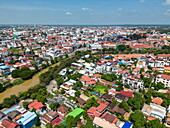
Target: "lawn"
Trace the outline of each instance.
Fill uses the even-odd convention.
[[[95,100],[100,99],[98,97],[94,96],[90,96],[90,98],[95,98]]]
[[[94,89],[95,91],[99,91],[101,93],[106,93],[106,90],[109,90],[110,88],[101,84],[97,84],[95,88]]]

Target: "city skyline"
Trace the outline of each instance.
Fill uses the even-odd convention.
[[[1,16],[0,24],[32,24],[65,25],[105,25],[136,24],[169,24],[170,16],[170,0],[121,0],[123,1],[115,0],[86,0],[87,1],[73,0],[72,1],[66,0],[59,1],[51,0],[50,2],[46,0],[34,0],[36,1],[31,0],[27,1],[28,0],[19,0],[15,1],[10,0],[6,1],[1,1],[0,10],[0,18]]]

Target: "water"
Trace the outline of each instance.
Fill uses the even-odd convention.
[[[14,86],[8,89],[1,93],[0,94],[0,103],[2,102],[4,98],[9,97],[12,95],[18,95],[19,92],[23,92],[28,90],[29,88],[33,87],[38,84],[39,84],[40,80],[39,82],[39,75],[47,71],[48,71],[49,68],[47,68],[43,70],[37,74],[33,76],[33,78],[28,80],[23,83],[19,85]],[[51,66],[52,67],[53,67],[57,65],[59,65],[59,63],[57,63]]]

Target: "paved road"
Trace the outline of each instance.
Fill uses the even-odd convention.
[[[49,85],[46,86],[48,92],[51,92],[52,89],[57,88],[58,88],[57,84],[55,80],[52,80]]]

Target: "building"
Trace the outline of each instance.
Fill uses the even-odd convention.
[[[156,78],[156,82],[155,80],[156,83],[161,82],[163,83],[165,87],[170,87],[170,75],[160,74],[158,74]]]
[[[15,121],[18,123],[23,127],[21,128],[29,128],[33,126],[35,122],[35,120],[37,117],[36,113],[34,112],[27,111],[27,112],[22,115],[21,118],[20,118],[17,120]]]

